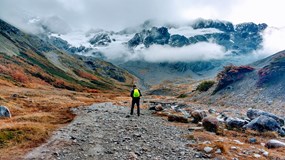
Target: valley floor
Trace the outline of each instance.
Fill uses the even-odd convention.
[[[156,159],[198,159],[219,157],[221,159],[230,159],[234,158],[243,159],[256,159],[256,156],[262,156],[258,159],[281,159],[285,157],[285,152],[282,148],[276,149],[268,149],[261,145],[265,143],[270,139],[277,139],[283,141],[284,139],[273,133],[266,133],[262,134],[253,132],[245,132],[225,130],[220,134],[215,134],[199,129],[199,125],[192,123],[167,122],[167,114],[183,114],[180,112],[174,112],[170,107],[161,112],[154,114],[147,109],[152,101],[165,102],[185,102],[193,109],[201,109],[203,110],[214,109],[218,112],[226,111],[235,115],[244,115],[247,108],[238,108],[234,106],[217,106],[206,104],[201,104],[192,102],[187,99],[161,96],[147,96],[142,99],[142,114],[140,117],[134,116],[127,118],[130,108],[130,99],[126,93],[121,94],[97,93],[84,93],[48,88],[29,89],[25,88],[2,85],[0,92],[0,103],[10,109],[12,114],[12,118],[0,120],[0,159],[40,159]],[[205,153],[204,147],[211,147],[215,150],[209,154]],[[256,143],[252,144],[247,141],[251,138],[256,138]],[[268,157],[262,155],[266,152],[270,153]],[[214,153],[219,149],[221,149],[221,153]]]

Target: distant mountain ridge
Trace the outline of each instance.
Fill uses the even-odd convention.
[[[166,24],[159,27],[160,24],[153,21],[147,21],[141,25],[131,28],[127,28],[119,32],[106,31],[102,30],[91,30],[83,35],[80,39],[83,41],[75,46],[70,44],[74,42],[70,42],[67,36],[53,35],[46,35],[42,36],[42,39],[71,54],[77,54],[85,56],[91,56],[112,62],[129,71],[146,83],[153,84],[153,82],[158,83],[163,82],[160,80],[167,80],[166,75],[161,72],[165,72],[182,77],[195,77],[199,79],[215,75],[216,72],[221,69],[224,64],[235,63],[234,57],[241,55],[249,55],[253,52],[262,48],[262,44],[263,40],[262,33],[267,27],[266,23],[256,24],[251,22],[247,23],[243,23],[235,25],[228,21],[210,20],[200,19],[188,24],[183,29],[181,26],[173,24]],[[130,57],[140,52],[143,52],[154,45],[171,47],[172,48],[180,48],[194,45],[201,42],[215,44],[224,48],[226,53],[225,59],[216,60],[196,61],[187,62],[183,61],[173,62],[148,62],[141,58],[128,60],[129,56],[118,56],[118,59],[108,56],[112,52],[121,52],[117,54],[121,54],[124,52],[128,52]],[[150,74],[164,75],[164,77],[153,79],[155,77],[148,76],[148,72]],[[139,61],[141,65],[135,64]],[[145,74],[141,74],[142,69]],[[155,72],[152,68],[156,67]]]

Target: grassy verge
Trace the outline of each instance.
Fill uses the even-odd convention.
[[[111,101],[118,96],[116,95],[105,93],[84,93],[58,89],[41,86],[37,89],[32,89],[3,85],[0,84],[1,88],[0,93],[0,104],[8,107],[12,114],[12,118],[8,119],[0,119],[0,153],[1,151],[0,159],[22,159],[27,152],[45,142],[51,135],[54,130],[67,124],[73,120],[75,116],[70,110],[71,108],[81,106],[87,106],[93,103]],[[17,96],[10,96],[15,95]]]

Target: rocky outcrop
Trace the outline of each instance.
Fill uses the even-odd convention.
[[[250,66],[239,66],[229,65],[224,67],[224,70],[219,73],[218,73],[217,77],[218,83],[213,93],[215,93],[219,91],[224,88],[230,84],[231,84],[244,78],[245,74],[254,70],[254,68]]]
[[[187,123],[189,122],[188,119],[182,116],[174,115],[168,115],[168,121],[172,122],[176,122]]]
[[[189,43],[189,39],[182,35],[180,35],[174,34],[176,35],[171,35],[170,40],[169,38],[169,42],[168,44],[173,47],[180,47],[184,46],[189,45],[190,41]]]
[[[219,128],[219,122],[217,118],[211,117],[205,117],[204,119],[203,117],[202,124],[206,131],[213,132],[217,133],[217,132]]]
[[[0,106],[0,118],[11,118],[11,114],[8,108],[4,106]]]
[[[268,149],[275,148],[285,147],[285,143],[274,139],[272,139],[268,141],[265,145],[265,147],[270,148]]]
[[[244,127],[247,129],[255,130],[261,132],[271,131],[275,131],[279,133],[280,135],[284,136],[285,134],[278,122],[274,119],[270,117],[262,115],[254,119],[246,125]]]
[[[230,22],[224,21],[212,20],[208,20],[200,19],[198,20],[193,24],[192,25],[193,28],[196,29],[211,28],[215,28],[222,31],[227,32],[233,32],[234,30],[234,25]]]
[[[140,33],[136,33],[134,37],[130,40],[128,42],[128,46],[130,47],[134,47],[140,44],[144,44],[145,47],[150,47],[150,45],[155,44],[163,45],[168,44],[170,37],[170,33],[169,33],[167,28],[166,27],[162,27],[158,28],[156,27],[151,28],[153,29],[148,30],[144,30],[141,32]]]
[[[283,126],[284,124],[284,119],[282,119],[282,118],[275,115],[271,113],[263,111],[264,110],[254,109],[249,109],[247,112],[247,117],[252,120],[262,115],[265,116],[271,117],[272,118],[278,122],[280,126]]]
[[[91,45],[92,44],[94,46],[105,46],[109,44],[110,42],[111,44],[111,39],[107,33],[98,33],[94,35],[93,38],[92,37],[89,41]]]
[[[226,118],[225,123],[225,124],[228,129],[239,129],[237,130],[244,128],[242,127],[248,123],[248,122],[244,120],[238,118],[234,118],[228,117],[230,118]]]
[[[197,123],[201,121],[203,118],[207,116],[206,111],[202,110],[195,110],[191,112],[191,116],[193,117],[193,123]]]
[[[271,61],[270,64],[267,65],[260,69],[258,72],[259,79],[257,83],[260,87],[267,85],[273,85],[277,83],[280,83],[284,78],[284,74],[281,74],[285,72],[285,51],[282,51],[273,56]]]

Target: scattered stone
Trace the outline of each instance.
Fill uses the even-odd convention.
[[[204,150],[206,153],[209,153],[213,151],[213,148],[211,147],[205,147]]]
[[[263,156],[268,157],[269,156],[269,152],[265,151],[261,154],[263,154]]]
[[[233,150],[237,150],[237,147],[233,146],[231,146],[230,149]]]
[[[217,113],[216,112],[216,110],[214,109],[210,109],[207,111],[211,114]]]
[[[203,123],[202,122],[198,122],[197,126],[199,127],[203,126]]]
[[[191,112],[191,116],[195,119],[193,119],[193,123],[197,123],[201,121],[203,118],[207,116],[206,112],[202,110],[195,110]]]
[[[233,140],[234,142],[240,145],[245,144],[243,143],[238,140]]]
[[[218,149],[214,152],[217,154],[221,154],[222,153],[221,149]]]
[[[0,106],[0,118],[4,117],[9,118],[11,118],[11,114],[8,108],[4,106]]]
[[[187,130],[192,131],[203,131],[204,129],[204,127],[191,127]]]
[[[150,108],[149,106],[149,110],[155,110],[155,106],[151,106]]]
[[[257,139],[255,138],[249,138],[248,142],[253,144],[257,143]]]
[[[256,158],[260,158],[261,156],[262,155],[256,154],[252,155]]]
[[[163,109],[162,105],[160,104],[159,104],[155,106],[155,111],[162,111]]]
[[[233,118],[229,117],[231,118],[226,118],[225,122],[227,129],[242,129],[242,127],[248,123],[247,121],[237,118]]]
[[[173,122],[179,122],[184,123],[188,123],[188,119],[182,116],[172,115],[168,115],[168,121]]]
[[[283,126],[284,124],[284,119],[280,118],[280,117],[268,112],[262,111],[264,110],[254,109],[249,109],[247,112],[248,119],[249,117],[252,120],[259,117],[260,115],[261,117],[261,115],[270,117],[274,119],[278,122],[280,126]]]
[[[138,155],[137,157],[136,153],[132,152],[129,152],[128,160],[137,160],[138,159]]]
[[[209,141],[204,141],[203,144],[211,144],[211,142]]]
[[[219,120],[218,122],[217,118],[211,117],[205,117],[207,118],[203,118],[202,122],[203,126],[207,131],[216,133],[218,131],[219,125]]]
[[[270,148],[268,149],[272,148],[276,148],[285,147],[285,143],[274,139],[272,139],[268,141],[265,145],[265,147]]]

